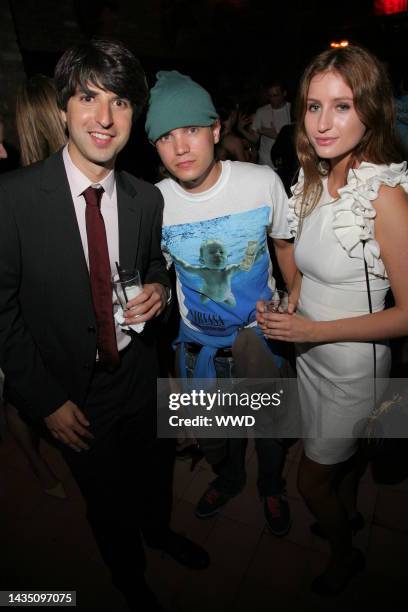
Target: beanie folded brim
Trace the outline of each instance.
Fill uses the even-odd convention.
[[[162,71],[157,74],[157,83],[151,90],[146,122],[146,130],[149,140],[156,142],[161,136],[178,128],[192,126],[210,126],[217,120],[218,115],[210,96],[207,91],[189,77],[181,74],[176,71]]]

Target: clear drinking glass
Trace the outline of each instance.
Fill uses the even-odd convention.
[[[112,279],[112,286],[118,302],[123,310],[125,310],[127,302],[140,294],[143,290],[143,286],[141,282],[139,271],[135,269],[131,270],[127,269],[121,269],[120,273],[115,274]]]
[[[270,300],[264,300],[264,312],[286,313],[288,309],[288,295],[286,291],[275,289]]]

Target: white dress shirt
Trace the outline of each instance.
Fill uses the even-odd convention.
[[[63,159],[68,180],[73,201],[85,258],[89,269],[88,245],[85,216],[86,204],[83,192],[90,186],[97,188],[102,186],[104,190],[101,201],[101,213],[104,219],[110,263],[112,277],[116,272],[116,267],[115,262],[119,262],[119,239],[118,220],[117,197],[115,175],[114,170],[110,171],[108,175],[98,183],[94,183],[81,172],[73,162],[68,151],[68,144],[63,148]],[[131,337],[123,331],[115,320],[115,329],[116,333],[118,350],[121,351],[130,343]],[[118,310],[118,306],[114,303],[114,311]],[[114,294],[111,299],[115,302]]]

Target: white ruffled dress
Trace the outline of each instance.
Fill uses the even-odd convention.
[[[363,162],[358,169],[350,170],[346,186],[340,189],[338,199],[334,200],[328,192],[327,179],[323,179],[323,192],[318,205],[304,220],[298,237],[298,199],[295,194],[289,201],[289,223],[292,235],[296,236],[295,255],[297,265],[303,275],[298,312],[311,320],[332,320],[363,315],[369,312],[367,289],[363,256],[368,265],[373,312],[382,311],[389,283],[374,231],[375,209],[373,205],[382,184],[394,187],[400,184],[408,193],[408,173],[405,164],[379,165]],[[323,464],[334,464],[344,461],[353,455],[357,448],[357,437],[363,431],[366,418],[373,408],[374,376],[373,344],[369,342],[339,342],[327,344],[297,344],[297,369],[305,452],[310,459]],[[387,343],[379,341],[376,345],[377,393],[379,398],[383,387],[380,379],[388,377],[390,366],[390,352]],[[301,193],[303,178],[302,173],[298,183],[293,189],[293,194]]]

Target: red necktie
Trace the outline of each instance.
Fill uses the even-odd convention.
[[[101,199],[104,192],[104,188],[95,188],[90,186],[83,193],[86,203],[86,224],[88,247],[90,281],[97,326],[97,345],[100,363],[113,367],[118,366],[119,360],[113,315],[113,310],[110,263],[104,220],[100,208]]]

